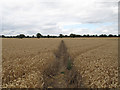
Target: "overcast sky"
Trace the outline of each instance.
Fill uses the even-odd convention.
[[[0,3],[1,8],[0,9],[0,21],[2,21],[1,25],[0,26],[3,28],[0,30],[1,34],[8,35],[16,35],[21,34],[30,35],[34,35],[39,32],[40,33],[44,35],[54,35],[65,34],[69,35],[70,33],[81,34],[118,34],[118,1],[120,0],[1,0]]]

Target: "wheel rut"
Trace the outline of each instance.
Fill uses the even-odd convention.
[[[47,67],[43,74],[44,83],[43,88],[83,88],[84,86],[82,82],[82,78],[79,72],[77,72],[77,71],[73,64],[73,60],[69,55],[67,51],[67,48],[63,40],[62,40],[59,46],[57,51],[55,52],[56,60],[54,60],[54,62]]]

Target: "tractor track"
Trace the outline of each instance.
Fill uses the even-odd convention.
[[[67,51],[67,48],[63,40],[62,40],[59,46],[57,51],[55,52],[56,60],[54,60],[54,62],[47,67],[43,74],[43,78],[44,82],[43,88],[83,88],[84,86],[82,82],[82,78],[80,74],[81,73],[78,73],[76,68],[75,68],[73,64],[73,60],[69,55]]]

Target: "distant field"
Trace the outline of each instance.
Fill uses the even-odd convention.
[[[114,87],[118,87],[118,39],[116,38],[52,38],[47,39],[41,38],[43,39],[3,39],[2,56],[2,63],[3,67],[2,80],[3,85],[2,83],[3,88],[43,88],[51,87],[49,88],[60,87],[81,87],[81,82],[77,82],[79,81],[79,75],[78,74],[80,74],[83,85],[82,87],[93,88],[103,88],[107,87],[111,88]],[[72,64],[73,63],[71,67],[71,71],[64,68],[62,67],[66,67],[66,61],[64,61],[71,57]],[[71,83],[67,83],[70,76],[70,75],[75,76],[73,78],[77,75],[78,75],[72,82],[72,85],[68,85]],[[50,80],[46,81],[48,77],[48,79],[53,78],[55,78]],[[50,77],[45,75],[50,74]],[[43,74],[47,72],[46,71],[50,73],[45,74]],[[75,73],[74,75],[70,73]],[[66,72],[68,73],[70,74],[66,74]],[[55,73],[54,75],[51,74]]]

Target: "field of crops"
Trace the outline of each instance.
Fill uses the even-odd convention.
[[[45,77],[43,75],[45,70],[50,68],[48,68],[48,66],[53,65],[54,61],[56,58],[55,53],[58,49],[59,46],[61,42],[61,40],[63,40],[66,46],[68,54],[72,58],[73,64],[72,68],[73,67],[75,67],[76,71],[82,76],[82,82],[84,85],[84,87],[92,88],[117,87],[118,83],[118,39],[116,38],[71,38],[73,39],[67,38],[56,38],[50,39],[51,38],[47,39],[3,39],[2,56],[2,87],[5,88],[41,88],[43,87],[45,83],[44,81]],[[65,83],[63,80],[57,78],[58,77],[60,77],[60,75],[56,75],[56,82],[60,80]],[[59,52],[63,52],[64,53],[63,51],[59,50]],[[58,53],[59,54],[63,55],[64,54]],[[57,59],[60,60],[62,59]]]
[[[53,59],[54,61],[54,50],[56,50],[58,45],[59,45],[60,40],[46,39],[12,39],[3,39],[3,55],[2,59],[3,69],[3,75],[2,79],[3,87],[15,87],[17,88],[21,87],[28,88],[33,88],[38,87],[38,88],[42,87],[42,75],[41,73],[47,65],[48,64],[52,62]]]
[[[118,39],[74,39],[70,40],[65,40],[66,43],[68,47],[68,51],[74,60],[74,64],[77,69],[81,74],[82,75],[83,83],[84,83],[86,87],[95,88],[104,88],[106,87],[113,88],[117,87],[118,83]]]

